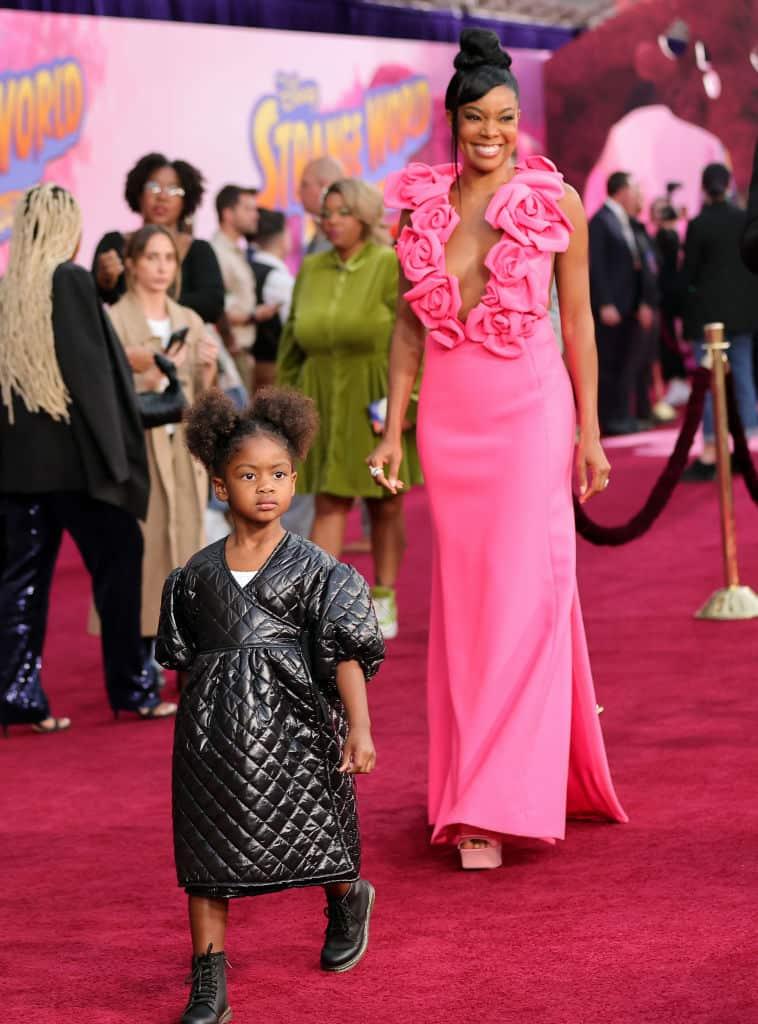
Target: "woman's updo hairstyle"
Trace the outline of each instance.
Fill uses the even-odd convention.
[[[203,394],[190,408],[186,421],[186,442],[191,454],[216,476],[221,476],[229,460],[246,438],[256,436],[266,436],[280,443],[286,450],[293,463],[305,458],[318,429],[319,421],[315,403],[309,398],[294,390],[269,387],[258,391],[247,408],[239,410],[231,399],[219,390],[213,389]]]
[[[511,89],[518,99],[519,93],[517,80],[510,70],[512,62],[511,56],[501,48],[497,35],[491,30],[472,28],[461,31],[459,43],[460,49],[454,60],[455,72],[450,81],[445,94],[445,108],[452,114],[453,152],[453,164],[457,163],[458,153],[458,113],[461,107],[480,99],[493,88],[503,85]]]

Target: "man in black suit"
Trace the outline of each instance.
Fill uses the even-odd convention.
[[[685,288],[684,333],[686,338],[693,341],[697,359],[704,355],[704,325],[713,322],[723,322],[730,345],[729,355],[737,405],[747,435],[758,433],[758,416],[753,368],[753,335],[758,329],[758,288],[741,258],[741,249],[747,222],[747,214],[727,197],[732,173],[725,165],[714,163],[704,169],[702,177],[704,204],[702,212],[689,223],[686,237],[683,275]],[[712,405],[708,395],[703,420],[704,448],[701,456],[685,472],[683,478],[691,483],[715,478],[715,449]]]
[[[607,182],[608,200],[590,220],[589,235],[591,298],[597,338],[599,366],[599,415],[602,432],[608,436],[636,431],[637,423],[631,414],[632,397],[644,352],[640,331],[649,331],[653,324],[656,295],[655,276],[643,255],[630,218],[639,207],[639,189],[628,172],[613,172]]]

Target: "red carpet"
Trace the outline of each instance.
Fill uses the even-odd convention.
[[[757,1021],[755,908],[758,813],[756,807],[756,623],[697,623],[691,614],[721,581],[715,487],[679,487],[672,505],[648,537],[619,550],[580,547],[581,586],[603,720],[616,785],[632,821],[628,826],[571,824],[566,842],[551,849],[513,849],[500,872],[462,874],[451,852],[427,847],[424,814],[425,764],[423,666],[429,561],[428,522],[422,493],[409,500],[410,548],[401,587],[402,633],[372,691],[380,768],[361,785],[366,874],[379,890],[370,953],[359,969],[343,977],[323,976],[316,967],[323,925],[319,890],[263,897],[234,904],[228,948],[232,1000],[237,1024],[449,1024],[474,1021],[522,1024],[752,1024]],[[170,724],[108,719],[95,644],[84,632],[89,590],[77,555],[66,547],[55,583],[45,675],[55,711],[72,715],[75,727],[66,735],[40,738],[18,728],[0,746],[3,899],[0,963],[2,1019],[30,1024],[170,1024],[184,1006],[188,953],[183,894],[175,887],[170,842],[169,797]],[[639,505],[661,462],[614,452],[614,486],[592,508],[596,517],[618,522]],[[757,515],[737,483],[743,577],[758,587]]]

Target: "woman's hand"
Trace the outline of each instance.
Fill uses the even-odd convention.
[[[124,266],[120,256],[116,250],[109,250],[100,254],[97,261],[97,271],[96,276],[98,285],[105,290],[110,290],[114,288],[124,270]]]
[[[152,349],[140,347],[131,347],[126,349],[127,358],[131,368],[134,373],[145,373],[155,367],[154,353]]]
[[[385,437],[366,460],[369,469],[375,468],[382,471],[372,473],[375,483],[385,488],[395,495],[404,488],[404,483],[397,479],[403,455],[401,440],[396,441]],[[389,466],[385,472],[385,465]]]
[[[204,335],[198,346],[198,360],[201,366],[206,367],[216,368],[218,360],[218,353],[219,347],[217,341],[209,335]]]
[[[351,774],[366,774],[372,772],[376,763],[376,753],[369,726],[349,728],[342,754],[342,759],[338,770],[342,773]]]
[[[611,467],[600,442],[599,438],[584,439],[580,436],[576,454],[576,465],[579,488],[579,500],[582,505],[596,494],[604,490],[609,484]]]

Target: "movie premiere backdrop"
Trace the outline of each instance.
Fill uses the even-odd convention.
[[[195,163],[207,177],[207,191],[193,228],[201,238],[215,231],[214,193],[226,182],[260,188],[260,203],[290,214],[296,238],[304,238],[311,227],[303,218],[296,187],[305,163],[324,152],[340,158],[348,174],[378,183],[412,158],[441,163],[451,159],[443,99],[457,47],[448,44],[104,18],[0,11],[0,272],[6,263],[13,208],[24,190],[39,181],[54,181],[73,191],[84,211],[84,232],[79,259],[87,265],[104,231],[132,229],[138,221],[122,199],[126,172],[142,154],[155,150]],[[522,152],[544,151],[542,67],[548,51],[515,50],[514,67],[521,83],[522,107]]]

